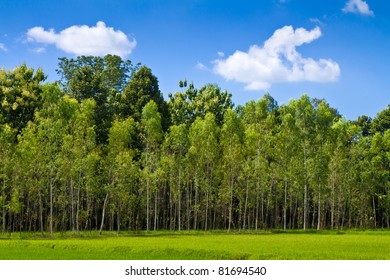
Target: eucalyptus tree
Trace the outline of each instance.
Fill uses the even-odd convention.
[[[299,176],[299,183],[303,188],[303,229],[306,230],[308,226],[309,202],[309,183],[308,179],[309,175],[308,165],[312,160],[314,149],[313,151],[314,145],[313,146],[314,136],[314,131],[315,109],[312,101],[308,95],[303,95],[297,100],[293,100],[288,104],[293,108],[295,116],[295,124],[298,129],[298,144],[300,148],[299,154],[301,158],[300,165],[301,163],[301,170]]]
[[[314,228],[316,210],[317,212],[317,230],[321,229],[322,211],[324,203],[324,196],[328,193],[326,189],[329,175],[329,167],[331,148],[331,142],[332,140],[330,130],[334,121],[336,121],[340,117],[336,111],[329,107],[329,105],[323,100],[317,100],[315,104],[314,131],[315,136],[312,143],[312,147],[315,151],[312,156],[308,165],[308,183],[312,186],[313,200],[313,210],[312,227]],[[317,197],[317,209],[315,206],[315,197]]]
[[[1,188],[0,203],[2,215],[2,232],[4,233],[6,232],[7,224],[6,215],[7,217],[7,210],[9,206],[10,195],[12,186],[12,181],[10,175],[12,171],[12,162],[13,154],[15,143],[15,138],[16,130],[11,127],[7,124],[0,124],[0,154],[1,162],[0,160],[1,176]]]
[[[277,122],[278,106],[275,100],[267,93],[263,98],[259,99],[257,102],[253,101],[248,102],[242,109],[242,117],[245,124],[245,144],[246,158],[248,166],[252,172],[251,176],[253,177],[254,185],[255,202],[252,203],[255,205],[255,229],[258,230],[260,220],[263,227],[265,226],[265,196],[267,192],[271,196],[271,190],[266,191],[266,186],[269,181],[269,173],[270,163],[273,157],[275,143],[274,138],[276,132]]]
[[[49,215],[49,225],[50,235],[53,236],[53,227],[55,200],[58,196],[59,192],[58,188],[58,175],[59,158],[63,137],[66,130],[67,120],[71,118],[72,111],[75,104],[71,98],[66,98],[61,92],[59,88],[56,84],[46,84],[43,90],[43,104],[42,109],[36,114],[37,127],[36,132],[38,141],[41,147],[43,164],[45,168],[43,176],[44,178],[44,184],[48,187],[49,191],[50,210]]]
[[[221,139],[220,143],[222,148],[222,162],[223,178],[221,192],[221,200],[228,208],[228,222],[227,229],[229,233],[233,222],[233,213],[235,209],[234,200],[234,196],[236,195],[238,186],[238,179],[242,168],[243,154],[242,149],[243,151],[244,129],[243,124],[239,118],[236,111],[230,109],[225,113],[221,133]]]
[[[281,123],[277,134],[275,139],[277,148],[276,151],[276,160],[279,166],[280,173],[280,177],[283,181],[284,192],[283,207],[283,228],[285,232],[287,229],[287,213],[289,208],[290,213],[289,226],[293,228],[293,221],[291,213],[293,212],[292,202],[292,185],[294,182],[294,166],[295,164],[294,159],[294,155],[296,155],[298,146],[297,143],[297,129],[295,125],[295,121],[294,116],[287,106],[282,106],[279,110]]]
[[[109,133],[108,152],[106,165],[107,165],[109,181],[106,187],[106,197],[104,200],[100,233],[102,232],[102,228],[104,223],[105,209],[107,205],[107,200],[111,198],[117,219],[117,232],[119,233],[122,221],[121,214],[124,210],[130,201],[133,190],[134,189],[135,179],[138,173],[137,166],[134,161],[134,157],[136,152],[134,148],[135,122],[133,118],[130,117],[124,120],[115,119]],[[130,212],[126,214],[130,216]]]
[[[155,174],[160,154],[160,147],[163,137],[163,133],[161,121],[161,116],[158,110],[157,104],[151,99],[142,110],[141,124],[142,130],[142,141],[144,146],[143,150],[142,159],[143,170],[142,175],[145,183],[146,193],[146,227],[149,232],[150,228],[150,204],[153,190],[155,193],[155,206],[157,201],[158,190],[156,186]],[[154,229],[156,229],[156,220],[157,214],[155,210],[155,217]]]
[[[169,131],[165,138],[164,143],[164,156],[167,160],[170,171],[170,198],[175,202],[170,204],[170,221],[177,221],[177,226],[176,228],[180,231],[182,227],[182,218],[181,220],[182,212],[182,200],[183,186],[185,174],[185,161],[186,155],[188,151],[189,142],[188,135],[188,130],[185,124],[178,125],[174,125],[170,126]],[[172,214],[173,210],[172,211],[173,204],[177,204],[176,211],[176,215]],[[172,224],[170,227],[172,228]]]
[[[210,207],[215,194],[215,189],[217,182],[216,170],[218,166],[217,162],[219,154],[218,141],[219,133],[219,129],[217,125],[215,116],[211,113],[207,113],[203,119],[199,117],[197,118],[190,128],[189,136],[190,142],[189,156],[192,167],[193,165],[195,191],[194,212],[194,229],[197,229],[199,223],[198,218],[199,210],[203,205],[203,219],[204,229],[207,230],[209,226],[210,212]],[[206,198],[203,204],[200,198],[204,196]]]
[[[75,230],[80,234],[80,218],[82,210],[81,200],[87,190],[86,187],[86,177],[88,170],[87,166],[89,154],[95,150],[96,142],[95,144],[94,115],[95,101],[92,99],[84,99],[80,104],[75,99],[64,96],[68,101],[68,108],[66,126],[64,126],[64,134],[58,161],[60,165],[58,172],[63,188],[63,208],[70,206],[70,225],[73,233]]]

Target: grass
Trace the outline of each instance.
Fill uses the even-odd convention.
[[[62,235],[58,234],[53,238],[43,237],[39,235],[28,234],[0,235],[0,260],[101,260],[105,259],[114,260],[127,260],[131,259],[152,260],[223,260],[227,259],[240,260],[252,259],[257,260],[351,260],[390,260],[390,231],[349,231],[343,232],[331,231],[309,232],[295,231],[285,233],[272,232],[254,233],[237,233],[227,234],[223,232],[180,232],[132,233],[119,235],[106,233],[100,236],[96,233],[91,233],[74,236],[69,233]]]

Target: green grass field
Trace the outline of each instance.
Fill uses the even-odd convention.
[[[179,233],[164,232],[114,235],[109,233],[99,236],[95,233],[84,234],[80,237],[74,237],[68,233],[64,236],[58,235],[53,238],[19,234],[9,235],[0,235],[0,259],[22,260],[71,260],[98,260],[102,259],[117,260],[138,259],[161,260],[222,260],[226,259],[243,260],[247,259],[262,260],[344,260],[381,260],[390,260],[390,231],[354,231],[338,232],[322,231],[320,232],[263,233],[231,233],[233,234],[207,232]]]

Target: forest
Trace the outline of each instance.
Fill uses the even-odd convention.
[[[75,58],[60,58],[57,71],[59,82],[46,82],[46,76],[41,69],[33,69],[23,64],[11,70],[0,69],[0,225],[2,233],[19,232],[37,232],[43,235],[69,231],[78,234],[84,231],[124,231],[259,230],[390,228],[390,104],[375,117],[361,116],[356,120],[348,120],[324,100],[312,98],[305,94],[298,99],[279,106],[269,93],[244,105],[234,106],[230,93],[213,84],[207,84],[199,88],[185,80],[179,82],[177,92],[170,94],[166,101],[159,89],[158,79],[146,65],[132,63],[112,54],[102,57],[83,56]]]

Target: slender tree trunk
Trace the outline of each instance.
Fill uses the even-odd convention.
[[[245,199],[244,212],[243,225],[242,229],[245,230],[246,224],[246,219],[248,204],[249,187],[249,179],[247,175],[246,182],[246,190]]]
[[[331,218],[331,228],[333,231],[334,227],[334,219],[335,203],[335,188],[334,175],[332,175],[332,201]]]
[[[117,216],[117,233],[119,236],[121,223],[120,210],[120,205],[118,205]]]
[[[190,189],[189,182],[186,183],[187,187],[187,231],[190,231]]]
[[[206,202],[205,217],[205,231],[207,231],[208,227],[208,216],[209,200],[209,190],[206,190]]]
[[[287,228],[287,221],[286,223],[287,217],[287,179],[285,179],[284,190],[284,207],[283,218],[284,222],[283,220],[283,226],[285,232]]]
[[[230,197],[229,214],[229,221],[228,228],[228,232],[230,232],[232,220],[233,204],[233,188],[234,190],[233,185],[234,183],[233,179],[234,181],[233,177],[233,173],[231,169],[231,182]]]
[[[256,199],[256,208],[255,223],[255,230],[258,231],[258,227],[259,211],[259,187],[257,184]]]
[[[157,213],[158,197],[158,188],[156,188],[155,200],[154,211],[154,231],[158,230],[157,229]]]
[[[373,207],[373,212],[374,228],[378,227],[377,226],[376,217],[376,207],[375,200],[375,196],[372,197]]]
[[[181,167],[179,162],[178,184],[178,187],[177,185],[178,191],[178,218],[178,231],[181,231]]]
[[[107,193],[105,198],[104,200],[102,212],[102,218],[99,232],[100,236],[102,233],[104,222],[105,215],[106,205],[108,200],[109,194]]]
[[[39,201],[39,212],[40,228],[41,233],[42,237],[44,235],[44,231],[43,216],[43,209],[42,196],[40,188],[39,190],[39,195],[38,193]]]
[[[195,231],[197,228],[197,224],[198,208],[198,195],[199,190],[197,174],[195,174],[195,197],[194,208],[195,206],[194,213],[194,225],[193,227]]]
[[[308,195],[307,176],[307,166],[306,151],[306,147],[304,143],[304,145],[304,183],[304,200],[303,219],[303,230],[306,230],[307,224],[306,225],[307,219],[307,207]]]
[[[317,226],[317,230],[320,230],[321,224],[321,189],[319,185],[318,203],[318,211]]]
[[[50,176],[49,184],[50,186],[50,223],[49,221],[50,227],[50,233],[51,239],[53,236],[53,185],[51,175]]]
[[[6,231],[6,194],[5,190],[6,186],[5,179],[6,181],[5,176],[6,176],[4,170],[3,173],[3,178],[2,195],[2,199],[3,203],[2,208],[2,229],[3,235]]]
[[[80,235],[79,221],[80,205],[80,182],[79,180],[77,192],[77,196],[76,213],[76,230],[79,235]]]
[[[70,190],[71,206],[71,226],[72,234],[74,234],[75,228],[75,223],[74,206],[74,193],[73,178],[71,178],[70,181]]]
[[[146,208],[147,206],[146,220],[147,218],[147,231],[151,230],[150,229],[150,223],[149,219],[150,215],[150,194],[149,183],[149,179],[147,179],[147,198],[146,196],[147,203]]]

